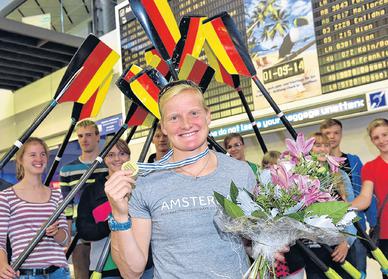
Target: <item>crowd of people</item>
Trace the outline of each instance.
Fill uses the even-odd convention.
[[[61,191],[49,188],[41,182],[48,160],[48,147],[42,140],[37,138],[29,138],[16,154],[18,184],[6,185],[0,193],[0,279],[25,278],[71,278],[65,253],[72,241],[76,244],[72,254],[75,278],[88,279],[96,267],[106,241],[111,237],[111,252],[102,271],[102,278],[196,278],[241,278],[251,265],[242,239],[219,231],[213,219],[217,207],[213,195],[214,191],[228,196],[231,181],[251,192],[271,180],[269,168],[277,163],[281,155],[280,151],[269,151],[258,164],[245,160],[244,139],[240,134],[234,133],[224,138],[224,147],[230,156],[209,150],[207,142],[211,114],[205,103],[201,90],[191,81],[170,82],[159,95],[160,122],[153,139],[156,151],[148,160],[151,167],[163,157],[167,163],[147,175],[132,176],[132,170],[121,170],[121,166],[130,159],[131,153],[126,142],[121,139],[116,143],[55,223],[47,228],[45,236],[18,270],[14,270],[11,266],[55,209],[69,193],[98,156],[100,136],[96,124],[90,120],[84,120],[76,125],[76,132],[82,153],[76,160],[65,165],[60,172]],[[337,189],[337,198],[351,204],[358,212],[364,230],[368,225],[377,236],[379,248],[388,256],[388,205],[388,119],[376,119],[369,124],[367,131],[371,141],[379,151],[377,158],[363,165],[359,157],[341,151],[342,123],[335,119],[327,119],[320,125],[320,130],[310,136],[316,138],[312,151],[324,165],[328,154],[344,158]],[[367,250],[361,239],[350,235],[345,241],[335,246],[331,255],[316,243],[311,243],[311,248],[326,263],[334,268],[344,278],[349,278],[338,266],[346,259],[362,272],[366,273]],[[283,249],[274,255],[279,266],[277,276],[281,278],[303,278],[304,274],[309,278],[326,278],[314,264],[303,257],[296,247],[292,246]]]

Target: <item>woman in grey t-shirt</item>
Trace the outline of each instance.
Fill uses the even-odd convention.
[[[137,179],[136,190],[131,190],[136,181],[131,177],[131,171],[120,171],[115,173],[104,186],[111,205],[113,217],[110,224],[118,230],[112,232],[112,255],[124,278],[139,278],[146,263],[150,242],[152,246],[155,269],[155,278],[240,278],[250,267],[240,238],[219,232],[213,221],[216,205],[213,196],[213,190],[228,195],[231,180],[235,182],[238,187],[252,190],[256,183],[254,174],[247,164],[231,159],[225,155],[207,151],[207,137],[211,118],[209,109],[205,105],[202,93],[195,84],[185,81],[179,81],[168,84],[159,95],[159,104],[162,131],[168,136],[173,152],[168,162],[178,162],[203,154],[200,158],[190,164],[170,170],[162,170]],[[128,207],[128,194],[133,195]]]

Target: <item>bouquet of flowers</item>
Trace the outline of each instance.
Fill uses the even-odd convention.
[[[343,160],[326,154],[327,163],[323,164],[317,156],[309,154],[315,139],[305,140],[303,134],[299,134],[296,141],[286,139],[287,151],[282,153],[280,162],[270,168],[271,181],[259,186],[253,194],[243,189],[238,189],[232,181],[229,196],[225,197],[215,191],[214,195],[220,207],[215,217],[215,221],[220,229],[225,232],[237,234],[252,241],[252,257],[256,260],[243,278],[271,278],[271,269],[273,265],[275,252],[285,246],[293,244],[297,239],[306,239],[329,245],[336,245],[345,239],[344,228],[352,223],[356,217],[356,213],[349,210],[349,204],[341,201],[336,201],[336,183],[338,168]]]

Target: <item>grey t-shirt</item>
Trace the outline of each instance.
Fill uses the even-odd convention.
[[[130,202],[130,215],[134,218],[141,218],[152,219],[152,235],[151,239],[153,258],[155,266],[155,278],[167,279],[178,278],[192,279],[227,278],[241,278],[250,266],[240,238],[232,235],[219,232],[213,220],[216,210],[216,202],[213,196],[213,190],[226,196],[229,194],[230,184],[232,179],[237,186],[251,191],[256,183],[255,177],[250,167],[244,162],[238,161],[220,153],[216,153],[218,161],[217,169],[211,174],[197,178],[177,173],[173,171],[164,171],[153,173],[145,177],[138,177],[136,188]]]

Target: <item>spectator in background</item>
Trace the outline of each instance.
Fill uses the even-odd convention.
[[[246,161],[254,173],[257,179],[259,179],[260,173],[260,169],[259,165],[256,164],[245,159],[245,146],[243,138],[239,133],[229,133],[224,139],[224,147],[231,156],[235,159],[243,161]]]
[[[260,184],[264,185],[270,182],[271,182],[271,177],[270,170],[269,170],[271,166],[277,164],[281,154],[279,151],[267,151],[264,155],[261,164],[262,172],[260,173],[259,180]]]
[[[91,274],[95,270],[105,243],[110,233],[107,218],[111,212],[111,208],[104,190],[104,185],[108,178],[115,172],[121,169],[122,164],[130,160],[130,150],[127,144],[124,140],[120,139],[110,150],[104,160],[110,175],[101,174],[96,177],[96,183],[88,186],[84,191],[81,197],[78,208],[78,216],[76,222],[77,230],[81,238],[91,242],[90,265],[89,269]],[[102,278],[116,279],[121,278],[119,271],[110,254],[102,272]],[[151,279],[153,274],[151,269],[152,265],[152,257],[151,263],[147,265],[145,273],[143,275],[142,279]]]
[[[75,130],[77,134],[79,144],[82,152],[80,157],[62,167],[60,171],[60,184],[63,196],[65,198],[83,175],[89,168],[99,154],[99,147],[100,135],[97,125],[91,120],[86,119],[81,121],[76,125]],[[72,253],[72,260],[74,268],[75,279],[82,279],[89,278],[89,269],[90,243],[80,240]],[[104,163],[100,163],[92,175],[87,180],[81,191],[78,192],[65,210],[65,214],[68,221],[69,231],[74,236],[76,232],[75,224],[77,216],[77,209],[83,190],[90,185],[93,187],[97,175],[102,173],[107,175],[107,169]]]
[[[388,175],[388,119],[380,118],[372,121],[368,126],[367,130],[372,142],[377,148],[380,154],[373,160],[365,164],[365,165],[362,169],[362,183],[363,181],[361,192],[356,199],[352,202],[352,206],[362,210],[371,205],[373,194],[376,195],[378,203],[378,219],[375,231],[379,239],[378,244],[385,256],[388,257]],[[383,275],[383,279],[388,279],[388,275]]]
[[[331,149],[331,155],[344,158],[346,159],[341,167],[341,168],[349,177],[352,183],[353,191],[356,198],[360,194],[362,182],[361,181],[361,173],[362,163],[360,159],[357,155],[342,152],[340,146],[342,138],[342,123],[336,119],[325,119],[320,126],[320,130],[324,135],[328,137]],[[366,265],[367,249],[358,237],[349,252],[349,257],[356,260],[355,267],[366,274]],[[366,219],[372,229],[376,224],[376,218],[377,212],[375,199],[374,198],[369,208],[364,211],[360,211],[357,215],[361,218],[360,223],[363,229],[366,230]]]
[[[60,191],[51,189],[45,186],[42,182],[42,175],[47,165],[49,151],[45,142],[38,138],[30,137],[23,145],[16,154],[16,174],[19,182],[12,187],[0,192],[0,278],[5,279],[11,279],[15,278],[26,279],[36,279],[41,278],[46,274],[45,278],[60,279],[70,279],[69,271],[63,247],[67,244],[68,235],[66,219],[63,212],[55,222],[46,229],[44,236],[37,246],[22,264],[19,270],[16,273],[8,263],[6,252],[6,239],[8,234],[9,236],[13,254],[12,259],[13,263],[28,246],[30,242],[42,226],[46,222],[62,201],[62,196]]]
[[[158,161],[168,152],[169,148],[170,150],[168,137],[162,132],[160,123],[158,123],[155,133],[151,142],[155,145],[156,153],[151,154],[148,159],[147,163],[152,163],[156,161]]]

